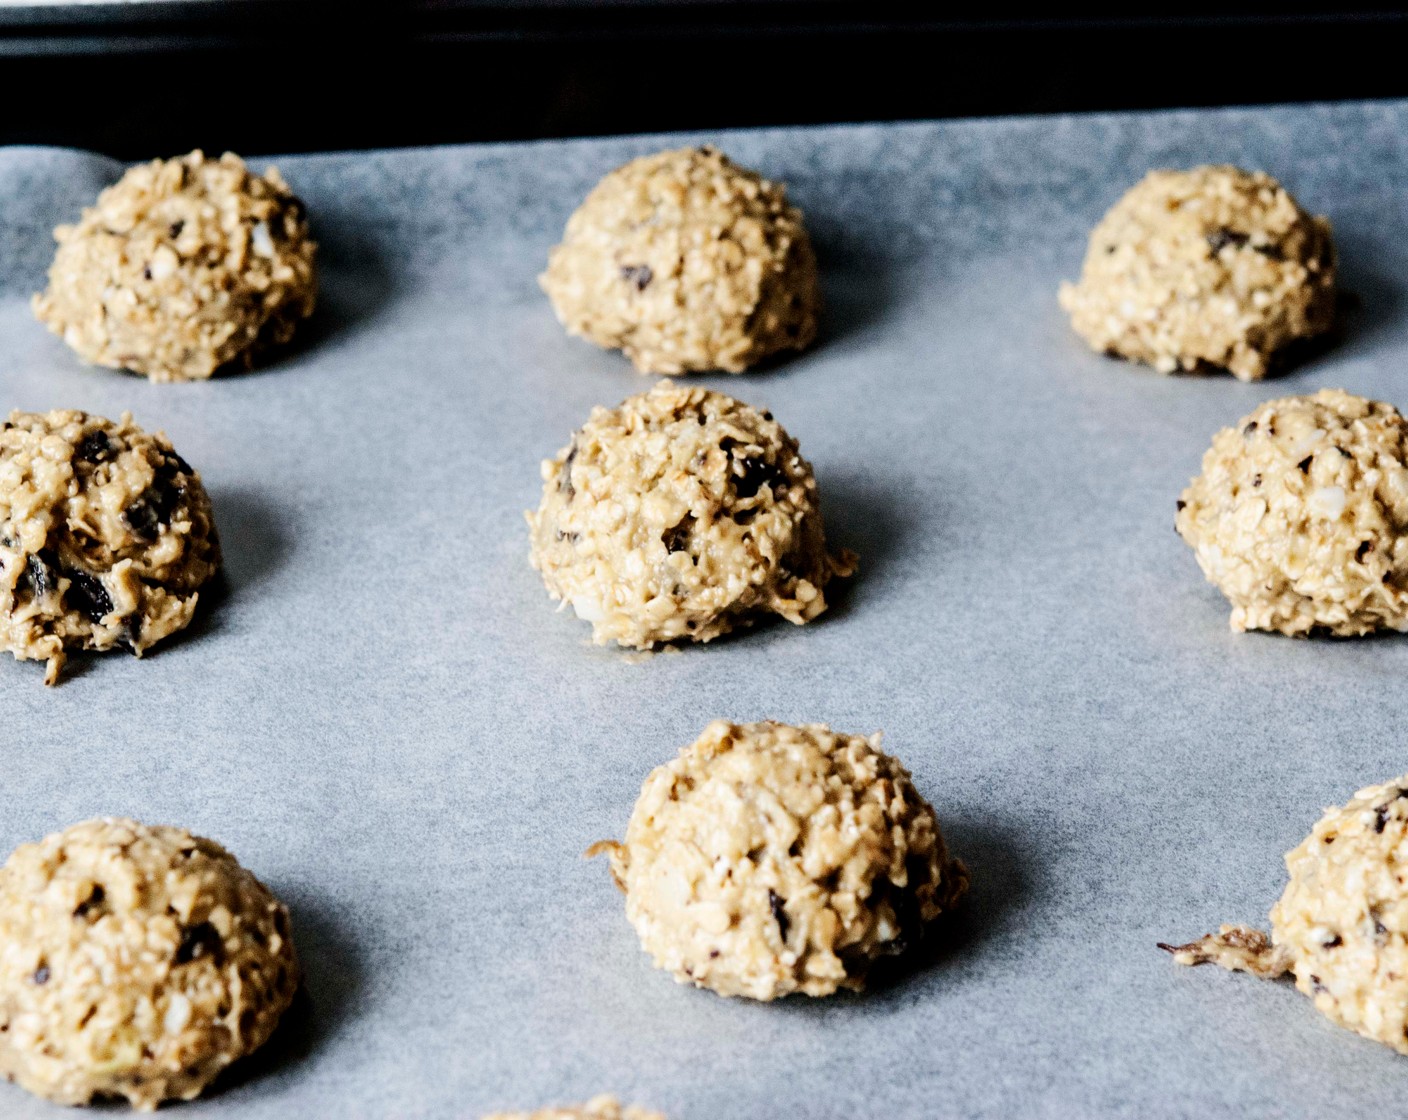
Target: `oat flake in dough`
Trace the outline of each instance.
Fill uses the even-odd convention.
[[[188,625],[194,613],[201,589],[220,567],[220,550],[208,496],[198,475],[174,450],[164,434],[147,435],[125,414],[117,423],[75,410],[44,413],[13,412],[0,428],[0,643],[19,660],[47,660],[46,683],[55,684],[70,648],[105,650],[120,646],[137,655]]]
[[[902,765],[879,750],[879,738],[837,734],[824,726],[716,721],[672,762],[655,769],[645,781],[622,843],[601,842],[588,853],[609,852],[614,879],[626,895],[627,916],[654,962],[679,980],[729,996],[768,1000],[799,992],[822,997],[844,988],[860,989],[873,962],[906,949],[940,913],[951,909],[969,885],[966,869],[948,854],[932,807],[919,795]]]
[[[737,373],[779,351],[804,349],[814,340],[820,300],[815,257],[799,211],[787,202],[784,188],[732,163],[711,147],[673,150],[638,159],[606,175],[572,216],[540,282],[567,330],[606,348],[621,348],[640,372],[670,374],[715,370]]]
[[[183,157],[134,166],[73,224],[54,230],[59,247],[49,273],[49,289],[33,298],[34,314],[89,363],[136,372],[158,382],[207,379],[220,367],[237,362],[249,365],[258,351],[288,342],[298,322],[312,314],[316,296],[315,253],[303,207],[274,169],[256,176],[231,152],[214,161],[197,151]]]
[[[1318,632],[1349,636],[1380,629],[1408,629],[1408,426],[1395,408],[1336,390],[1322,390],[1313,395],[1269,401],[1215,437],[1199,474],[1181,496],[1175,523],[1208,578],[1232,603],[1231,625],[1234,630],[1269,630],[1296,635]]]
[[[1292,972],[1298,989],[1313,999],[1316,1009],[1338,1024],[1408,1055],[1408,891],[1403,870],[1408,864],[1408,777],[1358,791],[1346,806],[1328,809],[1307,838],[1285,858],[1290,882],[1271,912],[1271,934],[1233,925],[1184,946],[1165,946],[1181,964],[1211,963],[1269,978]]]
[[[585,1105],[548,1108],[530,1112],[497,1113],[486,1116],[482,1120],[666,1120],[662,1114],[633,1106],[622,1107],[614,1097],[605,1095],[592,1098]]]
[[[544,491],[538,512],[527,514],[531,532],[531,559],[551,594],[593,625],[594,641],[643,649],[679,639],[706,642],[769,613],[801,625],[826,610],[824,589],[832,577],[854,571],[854,555],[828,556],[814,473],[794,441],[772,417],[721,393],[664,382],[612,409],[598,407],[558,457],[543,464]]]
[[[1092,232],[1080,282],[1062,285],[1059,298],[1076,331],[1095,349],[1153,365],[1159,371],[1226,369],[1243,381],[1265,377],[1274,356],[1289,343],[1321,334],[1332,326],[1335,306],[1335,255],[1328,220],[1305,213],[1274,178],[1228,166],[1202,166],[1189,171],[1152,171],[1121,199]]]
[[[293,998],[299,975],[285,907],[221,846],[177,828],[144,825],[124,818],[82,822],[39,842],[20,846],[0,870],[0,1072],[34,1093],[67,1105],[86,1104],[96,1097],[120,1097],[147,1112],[166,1100],[195,1098],[228,1064],[264,1045]]]

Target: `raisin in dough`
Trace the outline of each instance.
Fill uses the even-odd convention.
[[[1292,972],[1298,989],[1313,999],[1316,1009],[1338,1024],[1408,1055],[1408,890],[1402,870],[1408,860],[1408,777],[1358,791],[1346,806],[1328,809],[1307,838],[1285,857],[1290,882],[1271,912],[1271,934],[1241,926],[1223,926],[1220,932],[1183,946],[1165,946],[1181,964],[1216,963],[1226,968],[1270,978]]]
[[[824,997],[842,987],[860,989],[873,962],[910,945],[935,917],[951,908],[969,885],[965,866],[948,855],[933,809],[917,792],[901,763],[879,750],[879,738],[836,734],[823,725],[737,724],[717,720],[674,761],[653,771],[645,781],[622,843],[601,842],[588,853],[609,852],[613,876],[626,895],[626,914],[655,963],[677,979],[724,995],[769,1000],[797,992]]]
[[[1305,213],[1272,177],[1227,166],[1202,166],[1189,171],[1152,171],[1121,199],[1092,232],[1080,282],[1061,286],[1060,299],[1076,330],[1094,349],[1150,364],[1160,371],[1226,369],[1244,382],[1265,377],[1272,357],[1290,342],[1320,334],[1332,326],[1335,303],[1335,257],[1328,220]]]
[[[230,362],[250,363],[258,350],[289,341],[298,322],[312,314],[316,295],[315,254],[303,208],[274,169],[254,176],[233,153],[211,161],[198,150],[184,157],[133,167],[73,224],[55,229],[58,250],[50,270],[48,290],[34,297],[34,314],[90,364],[131,370],[160,382],[205,379]]]
[[[1408,427],[1394,408],[1333,389],[1312,395],[1270,401],[1214,437],[1201,471],[1180,498],[1175,527],[1193,549],[1205,574],[1231,601],[1231,628],[1269,630],[1296,635],[1318,632],[1354,636],[1379,629],[1408,630]]]
[[[299,975],[285,907],[223,847],[178,828],[145,825],[126,819],[89,820],[14,851],[0,874],[0,1072],[34,1093],[65,1104],[86,1104],[96,1097],[123,1097],[139,1110],[153,1110],[164,1100],[194,1098],[230,1063],[266,1042],[294,995]]]
[[[540,281],[567,331],[609,349],[621,348],[640,372],[670,374],[715,370],[737,373],[779,351],[804,349],[814,340],[820,300],[815,257],[798,208],[788,204],[784,187],[738,166],[706,146],[665,152],[633,161],[605,176],[571,217]]]
[[[613,1096],[598,1096],[589,1101],[585,1105],[543,1109],[531,1112],[496,1113],[486,1116],[483,1120],[666,1120],[662,1114],[633,1106],[622,1107]]]
[[[16,412],[0,427],[0,642],[19,660],[47,660],[46,684],[56,682],[69,647],[104,651],[119,645],[137,655],[186,626],[194,615],[199,589],[215,574],[221,558],[210,502],[199,476],[172,448],[164,434],[148,435],[125,414],[118,423],[76,411],[56,411],[45,414]]]
[[[678,639],[706,642],[770,612],[802,625],[827,609],[823,590],[832,576],[853,572],[854,556],[828,556],[814,473],[793,440],[771,416],[720,393],[663,382],[614,409],[596,408],[565,450],[541,467],[545,484],[539,511],[527,514],[531,532],[531,559],[552,595],[593,625],[595,642],[643,648]]]

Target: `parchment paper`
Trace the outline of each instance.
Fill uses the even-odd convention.
[[[267,1053],[181,1117],[457,1118],[613,1092],[681,1119],[1396,1115],[1408,1083],[1406,1060],[1330,1024],[1288,985],[1175,966],[1153,944],[1264,916],[1285,882],[1281,860],[1327,805],[1408,768],[1403,719],[1408,639],[1303,642],[1227,631],[1227,607],[1171,528],[1175,501],[1215,431],[1269,397],[1334,385],[1408,406],[1404,290],[1408,269],[1408,105],[1398,104],[767,131],[289,157],[275,161],[309,206],[324,253],[324,307],[291,353],[253,374],[173,387],[83,367],[27,310],[53,249],[49,233],[121,171],[111,160],[62,150],[0,150],[0,406],[82,408],[165,429],[211,490],[228,560],[228,590],[190,633],[147,659],[78,657],[60,688],[44,689],[41,666],[0,660],[4,744],[0,850],[98,813],[182,824],[224,842],[292,905],[310,995]],[[635,662],[589,644],[586,624],[554,609],[528,562],[523,511],[538,501],[538,468],[590,411],[650,385],[617,356],[565,337],[534,281],[567,216],[600,175],[631,156],[705,138],[790,186],[819,244],[829,310],[816,350],[755,375],[705,381],[775,411],[816,467],[833,542],[860,551],[863,571],[829,617]],[[717,717],[826,721],[856,733],[880,728],[935,806],[975,885],[964,908],[909,965],[865,995],[758,1006],[676,986],[643,957],[604,865],[580,858],[591,841],[621,834],[643,776]],[[1340,343],[1279,381],[1167,377],[1088,353],[1055,304],[1057,282],[1077,273],[1088,228],[1148,167],[1210,161],[1267,169],[1336,226],[1349,307]],[[72,1116],[0,1085],[0,1116]]]

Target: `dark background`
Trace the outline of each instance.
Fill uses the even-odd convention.
[[[1039,12],[1001,3],[972,8],[875,0],[429,0],[399,3],[316,0],[192,0],[176,3],[0,10],[0,142],[78,145],[131,159],[201,147],[270,153],[693,128],[1383,97],[1408,95],[1408,17],[1394,6],[1361,5],[1349,11],[1326,4],[1162,5],[1131,14],[1129,5],[1068,4]]]

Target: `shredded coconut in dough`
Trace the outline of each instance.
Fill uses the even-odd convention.
[[[1408,426],[1395,408],[1335,390],[1323,390],[1312,396],[1271,400],[1215,437],[1197,476],[1180,498],[1175,527],[1193,548],[1205,576],[1231,600],[1233,630],[1271,630],[1300,636],[1315,630],[1348,637],[1379,629],[1408,630]]]
[[[544,1109],[531,1112],[496,1113],[486,1116],[483,1120],[665,1120],[663,1114],[632,1106],[622,1107],[614,1097],[605,1095],[595,1097],[584,1105]]]
[[[1151,364],[1162,373],[1223,367],[1245,382],[1265,377],[1272,357],[1290,342],[1320,334],[1332,326],[1335,308],[1335,255],[1328,220],[1306,214],[1272,177],[1227,166],[1202,166],[1189,171],[1152,171],[1119,201],[1093,231],[1079,284],[1062,284],[1059,297],[1076,330],[1095,349]]]
[[[76,411],[56,411],[45,414],[14,412],[0,428],[0,643],[20,660],[47,660],[46,683],[55,684],[64,664],[66,647],[100,650],[122,647],[138,655],[191,622],[200,589],[219,569],[220,553],[210,502],[198,474],[174,451],[164,434],[148,435],[125,413],[118,423]]]
[[[49,290],[34,297],[34,314],[89,363],[141,373],[156,382],[207,379],[219,368],[237,360],[249,366],[258,350],[288,342],[299,320],[312,314],[316,297],[315,253],[303,207],[274,169],[255,176],[231,152],[214,161],[197,151],[182,157],[133,167],[72,225],[54,230],[59,247],[49,274]]]
[[[1221,925],[1217,934],[1209,934],[1179,947],[1160,942],[1158,947],[1172,954],[1178,964],[1189,966],[1205,963],[1214,963],[1228,970],[1247,972],[1265,979],[1274,979],[1290,971],[1293,962],[1289,951],[1273,945],[1270,936],[1263,931],[1240,925]]]
[[[777,614],[798,625],[810,621],[827,609],[823,590],[832,577],[854,572],[854,555],[828,556],[814,475],[795,442],[772,417],[721,393],[664,382],[612,409],[598,407],[557,458],[543,463],[544,492],[538,512],[529,514],[532,565],[541,572],[549,592],[594,626],[594,641],[643,648],[679,639],[707,642],[766,613]]]
[[[901,952],[922,935],[925,925],[953,906],[969,885],[965,866],[948,855],[933,809],[916,791],[905,768],[879,749],[879,738],[836,734],[823,725],[743,724],[716,721],[674,761],[653,771],[644,783],[622,843],[603,841],[587,853],[610,852],[613,877],[626,895],[626,911],[647,953],[676,979],[726,995],[769,1000],[797,992],[824,997],[842,987],[859,989],[876,959]]]
[[[95,1097],[123,1097],[140,1110],[151,1111],[164,1100],[194,1098],[230,1063],[263,1045],[294,996],[299,977],[286,908],[221,846],[184,831],[117,818],[87,821],[15,850],[0,872],[0,1072],[32,1092],[64,1104],[87,1104]]]
[[[1313,998],[1316,1009],[1342,1026],[1408,1055],[1408,891],[1403,872],[1408,863],[1408,778],[1407,774],[1393,782],[1360,790],[1345,807],[1328,809],[1307,838],[1285,858],[1290,882],[1271,912],[1271,936],[1239,926],[1223,926],[1221,932],[1180,947],[1165,946],[1181,964],[1212,963],[1270,978],[1293,971],[1298,989]]]
[[[721,369],[735,374],[779,351],[804,349],[814,340],[820,300],[815,257],[798,209],[788,204],[784,188],[738,166],[710,147],[665,152],[635,160],[605,176],[571,217],[540,281],[567,331],[607,348],[621,348],[640,372],[670,374]]]

